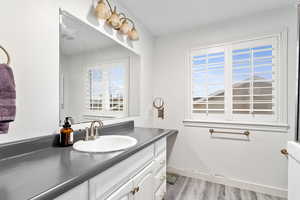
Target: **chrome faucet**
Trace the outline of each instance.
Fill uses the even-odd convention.
[[[93,121],[91,124],[90,128],[86,128],[86,133],[85,138],[86,142],[88,140],[93,140],[97,138],[98,134],[98,128],[103,128],[103,126],[104,126],[102,121],[100,120],[96,121]],[[98,123],[98,126],[95,125]]]

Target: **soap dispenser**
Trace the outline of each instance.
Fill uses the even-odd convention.
[[[70,117],[66,117],[65,120],[63,127],[60,131],[60,145],[64,147],[73,145],[73,129],[71,128],[71,124],[69,120],[72,118]]]

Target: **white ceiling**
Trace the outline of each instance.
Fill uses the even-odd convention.
[[[60,35],[61,41],[60,43],[61,53],[65,55],[72,55],[94,50],[108,48],[118,45],[117,43],[93,28],[86,24],[80,21],[74,17],[66,15],[62,15],[62,23],[60,31]]]
[[[147,27],[152,34],[156,36],[163,35],[168,33],[177,32],[194,28],[195,26],[199,26],[224,20],[236,17],[250,15],[255,13],[295,4],[295,0],[179,0],[119,0],[119,2]]]

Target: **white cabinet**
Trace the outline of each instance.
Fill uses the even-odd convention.
[[[167,156],[166,149],[166,138],[163,138],[163,139],[155,143],[155,155],[156,155],[154,160],[155,166],[154,180],[155,194],[155,200],[161,200],[164,198],[166,191],[166,169],[167,159],[166,154]]]
[[[155,199],[153,200],[160,200],[164,199],[164,198],[166,191],[166,183],[163,183],[155,193]]]
[[[155,190],[159,189],[159,188],[162,184],[166,182],[166,167],[164,167],[154,175],[154,184]]]
[[[147,166],[148,163],[152,162],[154,155],[154,146],[150,144],[150,146],[138,152],[126,159],[110,168],[89,180],[89,188],[90,200],[102,200],[107,198],[114,191],[120,187],[131,179],[140,171]]]
[[[289,142],[288,145],[289,158],[288,165],[288,200],[299,200],[300,194],[300,189],[299,191],[300,185],[300,144],[296,142]]]
[[[76,187],[53,200],[162,200],[166,191],[166,139],[164,138],[147,147],[101,173],[92,178],[88,181]]]
[[[161,139],[156,142],[155,141],[154,147],[155,145],[155,156],[157,156],[161,153],[165,151],[166,151],[166,138],[163,138]]]
[[[133,190],[134,186],[132,181],[129,181],[107,198],[106,200],[133,200]]]
[[[104,200],[162,200],[166,192],[166,139],[164,138],[155,143],[153,146],[155,150],[154,153],[155,157],[152,157],[152,161],[142,170],[119,189],[114,192],[107,198]],[[140,160],[145,160],[149,154],[149,152],[143,154],[142,157],[138,156]],[[136,166],[136,162],[134,163],[131,162],[131,165]],[[123,168],[123,172],[124,171],[128,170]],[[100,194],[96,196],[101,196]]]
[[[134,187],[134,200],[153,200],[154,194],[154,172],[153,163],[152,163],[149,165],[133,179]]]
[[[77,186],[69,191],[54,199],[55,200],[88,200],[88,182],[85,182],[78,186]]]
[[[144,169],[133,178],[114,192],[107,198],[104,200],[153,200],[154,196],[154,190],[153,183],[154,179],[153,174],[153,163],[151,163]]]

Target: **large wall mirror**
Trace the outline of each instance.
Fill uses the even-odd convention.
[[[60,31],[60,124],[62,124],[65,117],[72,117],[74,123],[80,123],[89,122],[95,120],[104,120],[139,115],[139,92],[140,56],[106,36],[96,29],[75,17],[69,13],[61,10]]]

